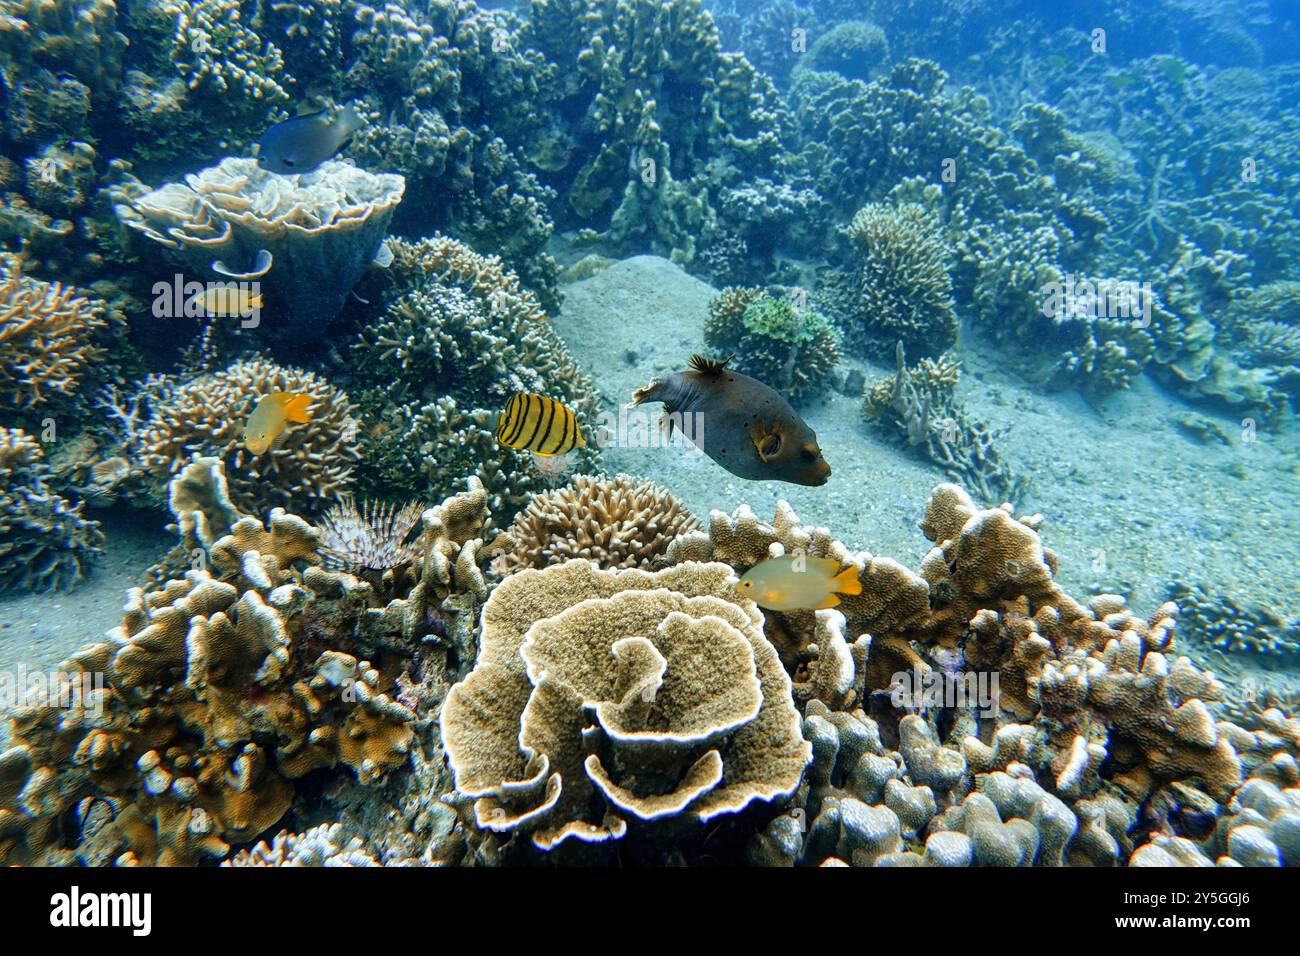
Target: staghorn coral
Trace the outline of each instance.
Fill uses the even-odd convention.
[[[0,591],[13,590],[39,592],[69,588],[85,577],[92,562],[99,554],[104,537],[97,523],[82,516],[82,503],[74,504],[48,488],[50,475],[41,445],[23,430],[0,427]]]
[[[721,564],[686,564],[651,575],[637,570],[597,571],[586,561],[574,560],[542,570],[524,570],[503,580],[484,607],[482,646],[475,670],[449,693],[441,718],[442,733],[460,797],[473,803],[476,826],[502,834],[527,833],[534,848],[547,851],[620,841],[649,832],[668,834],[791,793],[811,755],[789,698],[789,680],[760,631],[761,617],[753,604],[737,596],[732,570]]]
[[[367,427],[362,430],[363,483],[377,492],[419,495],[429,486],[440,487],[473,472],[491,489],[493,511],[509,516],[545,483],[529,466],[530,454],[500,446],[493,433],[495,418],[513,392],[522,390],[543,394],[568,404],[590,436],[597,411],[591,384],[546,322],[538,301],[496,257],[482,257],[457,240],[439,237],[412,244],[393,240],[394,261],[390,271],[398,282],[397,294],[384,315],[363,332],[352,350]],[[587,469],[596,463],[598,453],[590,446],[569,456]]]
[[[650,571],[660,567],[669,545],[678,535],[698,529],[699,523],[664,487],[622,474],[611,479],[579,474],[561,488],[535,495],[515,517],[506,534],[513,547],[503,553],[506,566],[512,570],[529,567],[540,569],[575,557],[591,561],[603,569],[637,568]]]
[[[280,832],[269,842],[263,841],[250,848],[240,851],[220,865],[234,867],[372,867],[380,865],[372,856],[365,852],[360,837],[344,838],[342,825],[338,823],[317,825],[301,833]]]
[[[838,329],[816,312],[800,312],[785,298],[775,298],[757,288],[726,288],[710,302],[704,329],[704,340],[710,347],[737,355],[736,368],[782,391],[794,400],[804,399],[826,389],[840,358]]]
[[[226,281],[231,277],[258,282],[266,304],[257,327],[301,335],[318,332],[342,307],[349,292],[377,254],[406,186],[401,175],[372,174],[340,160],[329,160],[313,171],[296,177],[281,176],[261,169],[254,158],[231,157],[180,182],[150,190],[137,181],[121,184],[114,192],[116,214],[128,227],[168,250],[168,254],[203,281]]]
[[[936,361],[924,357],[915,367],[907,367],[902,342],[896,348],[897,371],[894,377],[881,380],[864,391],[863,414],[868,422],[891,425],[895,435],[906,439],[908,446],[920,450],[954,479],[970,486],[988,503],[1013,500],[1024,491],[1027,482],[1002,461],[995,444],[997,436],[982,423],[968,415],[956,399],[955,388],[960,376],[960,366],[948,356],[942,356]]]
[[[205,522],[209,532],[234,519],[206,548],[199,567],[156,588],[129,591],[122,625],[104,642],[86,646],[60,667],[74,689],[87,675],[102,674],[107,682],[99,694],[71,698],[70,708],[36,703],[16,713],[12,748],[5,754],[0,791],[0,858],[6,862],[74,863],[93,851],[62,832],[64,813],[88,798],[113,806],[113,817],[95,836],[99,854],[122,864],[190,864],[225,856],[234,843],[248,842],[279,820],[294,801],[296,781],[315,770],[347,765],[361,785],[375,784],[407,764],[427,723],[428,701],[406,676],[405,668],[428,669],[427,680],[454,681],[475,651],[472,622],[487,591],[476,562],[482,541],[473,538],[487,519],[484,490],[471,480],[469,490],[425,512],[415,584],[385,605],[368,582],[322,568],[319,534],[303,520],[277,508],[266,523],[229,514]],[[201,458],[173,483],[178,507],[228,501],[220,462]],[[416,648],[424,648],[426,661],[411,661]]]
[[[105,354],[96,343],[96,333],[107,325],[105,303],[57,283],[48,283],[22,275],[22,262],[17,256],[5,255],[0,260],[3,277],[0,281],[0,394],[8,404],[28,408],[46,403],[55,395],[74,395],[86,370]]]
[[[174,385],[151,409],[151,417],[141,428],[138,437],[142,466],[158,478],[167,479],[179,472],[195,455],[215,455],[226,464],[234,505],[242,512],[256,514],[277,506],[289,506],[310,513],[349,489],[358,460],[355,409],[344,393],[312,373],[281,367],[260,358],[238,362],[223,370]],[[260,399],[275,392],[306,392],[312,400],[309,422],[287,426],[282,441],[257,458],[243,448],[243,425]]]
[[[850,267],[851,280],[858,296],[851,319],[843,319],[850,341],[860,348],[871,342],[890,344],[901,340],[908,351],[926,357],[938,355],[957,342],[957,326],[947,262],[951,254],[935,221],[921,204],[907,203],[898,206],[870,203],[855,214],[846,234],[854,257],[861,263]]]

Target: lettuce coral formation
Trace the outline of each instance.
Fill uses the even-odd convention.
[[[756,288],[737,287],[724,289],[711,303],[704,328],[704,340],[711,348],[736,355],[735,368],[776,388],[795,400],[805,399],[823,390],[830,384],[840,357],[840,334],[838,328],[819,313],[796,310],[787,296],[773,297]]]
[[[503,580],[484,607],[480,654],[475,669],[449,693],[440,721],[459,796],[473,801],[476,825],[499,833],[526,832],[537,850],[620,841],[635,829],[691,821],[706,822],[791,793],[811,755],[789,696],[789,680],[761,631],[762,616],[754,604],[738,596],[732,569],[720,564],[685,564],[659,573],[596,571],[585,561],[574,560],[539,571],[526,569]]]

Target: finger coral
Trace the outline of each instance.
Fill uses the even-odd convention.
[[[122,624],[105,642],[88,645],[61,666],[67,692],[55,702],[34,702],[16,714],[12,746],[0,764],[0,861],[66,863],[89,851],[60,830],[67,810],[89,797],[113,806],[113,817],[95,838],[118,863],[191,864],[225,856],[234,843],[247,843],[279,820],[295,799],[295,782],[314,770],[346,765],[362,785],[377,782],[405,764],[414,743],[418,717],[400,679],[410,651],[426,640],[446,643],[445,655],[454,655],[453,635],[435,620],[457,598],[470,618],[487,592],[475,563],[479,541],[470,539],[486,520],[485,495],[471,483],[470,491],[424,513],[417,584],[405,596],[382,607],[369,583],[321,568],[320,534],[302,519],[277,508],[266,522],[239,517],[205,550],[197,568],[158,587],[129,591]],[[176,502],[225,499],[220,462],[196,461],[183,480],[209,491],[173,495]]]
[[[513,547],[504,553],[507,567],[514,569],[529,567],[540,569],[575,557],[594,562],[602,569],[638,568],[649,571],[660,567],[669,545],[678,535],[698,529],[700,523],[663,487],[622,474],[612,479],[578,474],[566,486],[535,495],[517,515],[506,533]]]
[[[163,482],[179,472],[195,456],[215,456],[225,463],[234,506],[246,514],[260,514],[280,505],[311,514],[348,490],[358,459],[355,410],[345,394],[315,374],[273,364],[262,359],[250,359],[176,385],[152,409],[152,416],[139,433],[142,464]],[[243,430],[248,417],[262,397],[279,392],[306,393],[312,400],[309,421],[287,427],[280,442],[259,457],[244,449]]]
[[[6,254],[0,260],[3,276],[0,280],[0,395],[7,403],[19,407],[39,406],[54,396],[74,394],[88,368],[105,353],[96,344],[96,332],[107,325],[104,303],[58,283],[48,283],[22,275],[20,258]]]
[[[15,590],[38,592],[67,588],[82,580],[97,556],[104,537],[97,523],[82,516],[83,503],[74,504],[49,489],[43,449],[35,439],[21,430],[0,427],[0,591]]]
[[[772,647],[763,639],[758,608],[737,595],[732,570],[721,564],[686,564],[657,573],[594,570],[586,561],[575,560],[540,571],[527,569],[504,579],[484,607],[482,643],[476,669],[450,692],[441,717],[443,739],[461,798],[472,801],[476,825],[500,834],[528,833],[533,847],[546,851],[619,841],[634,830],[668,832],[690,821],[708,821],[793,792],[810,755],[789,696],[790,683]]]

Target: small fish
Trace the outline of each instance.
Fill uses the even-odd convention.
[[[265,396],[257,403],[244,428],[244,446],[252,455],[260,455],[266,452],[280,437],[290,423],[303,423],[310,420],[311,397],[305,393],[286,393],[280,392]]]
[[[515,450],[528,450],[541,457],[563,455],[576,447],[585,447],[586,443],[574,413],[562,403],[546,397],[526,392],[516,392],[507,403],[498,423],[495,435],[500,443]]]
[[[274,125],[265,132],[259,141],[257,160],[262,169],[285,175],[293,175],[311,172],[346,146],[355,132],[366,123],[349,103],[336,118],[331,119],[326,111],[297,116]]]
[[[809,486],[825,485],[832,471],[822,454],[814,432],[780,394],[762,382],[726,368],[730,358],[718,361],[695,355],[690,359],[690,370],[655,379],[633,394],[632,406],[654,401],[664,402],[667,437],[671,437],[674,418],[685,422],[688,416],[698,415],[693,428],[682,427],[690,440],[721,466],[738,477],[754,480],[776,480]]]
[[[238,285],[215,284],[194,295],[188,304],[187,315],[194,311],[193,306],[197,305],[205,315],[216,317],[247,316],[263,307],[262,293],[253,293],[248,289]]]
[[[838,594],[857,595],[863,591],[857,569],[851,565],[841,572],[839,562],[824,558],[787,555],[766,560],[747,571],[740,580],[740,590],[762,607],[778,611],[831,608],[841,603]]]

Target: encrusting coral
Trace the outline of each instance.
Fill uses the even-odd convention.
[[[237,362],[224,370],[172,385],[152,409],[152,415],[139,431],[138,440],[142,465],[159,479],[167,480],[198,455],[216,456],[225,463],[235,506],[246,513],[260,514],[273,507],[292,506],[307,513],[321,508],[349,489],[358,459],[356,410],[344,393],[316,374],[279,366],[260,358]],[[244,448],[243,426],[259,401],[265,396],[280,392],[305,393],[312,399],[309,421],[287,427],[280,443],[256,457]]]
[[[104,352],[96,343],[96,332],[107,325],[105,304],[74,289],[24,276],[20,256],[4,255],[0,260],[0,376],[0,397],[13,406],[32,407],[48,402],[52,396],[74,394],[90,365],[103,356]]]
[[[438,615],[473,617],[487,589],[474,563],[481,542],[469,539],[486,521],[485,496],[479,486],[424,513],[417,582],[407,595],[381,607],[369,583],[321,568],[320,534],[300,518],[276,508],[265,523],[211,506],[227,499],[220,462],[200,458],[179,479],[190,486],[174,498],[204,514],[202,536],[219,534],[184,577],[150,590],[130,590],[122,624],[106,641],[86,646],[61,666],[66,700],[32,702],[18,711],[0,777],[0,861],[70,863],[94,853],[120,864],[192,864],[225,856],[233,843],[248,842],[278,821],[294,802],[295,782],[313,770],[346,764],[362,784],[376,783],[407,762],[425,709],[406,674],[414,647],[438,645],[442,652],[425,651],[442,664],[472,655],[471,635],[442,626]],[[62,827],[68,810],[89,800],[110,806],[113,813],[87,842],[68,850]],[[107,681],[101,690],[78,693],[97,673]],[[446,681],[462,672],[452,665]]]
[[[602,569],[638,568],[649,571],[658,569],[671,542],[681,534],[697,529],[700,523],[664,487],[622,474],[612,479],[578,474],[565,486],[535,495],[514,519],[506,534],[511,546],[501,553],[508,570],[530,567],[540,569],[575,557],[595,562]]]
[[[819,313],[797,310],[787,297],[773,297],[756,288],[736,287],[725,289],[710,302],[704,329],[704,341],[711,347],[736,356],[734,367],[797,400],[813,395],[829,386],[840,357],[838,329]]]
[[[811,754],[800,733],[787,675],[761,632],[761,616],[754,604],[739,596],[733,571],[723,564],[687,564],[652,574],[636,570],[600,571],[580,559],[540,570],[525,569],[502,580],[484,607],[480,654],[474,670],[449,693],[440,720],[458,796],[472,803],[476,826],[507,837],[516,832],[529,834],[532,846],[546,852],[637,839],[647,832],[674,833],[792,793]]]
[[[74,504],[49,489],[49,474],[41,445],[23,430],[0,427],[0,591],[15,590],[38,592],[67,588],[82,580],[100,550],[104,537],[97,523],[82,516],[83,503]]]

